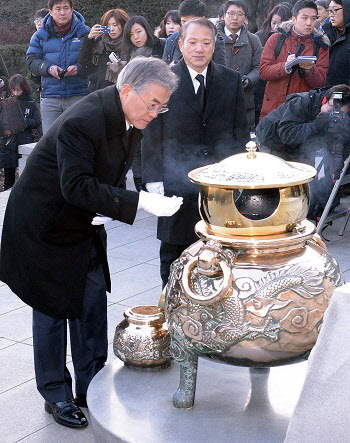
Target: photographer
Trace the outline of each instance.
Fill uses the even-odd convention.
[[[326,91],[311,93],[304,93],[298,94],[290,100],[284,111],[277,128],[278,135],[284,147],[284,153],[289,155],[290,159],[307,163],[317,166],[318,174],[316,178],[311,184],[311,200],[309,218],[316,220],[323,210],[326,204],[335,182],[339,177],[344,161],[350,152],[350,135],[349,130],[350,116],[350,87],[345,85],[337,85]]]

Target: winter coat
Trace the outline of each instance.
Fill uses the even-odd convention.
[[[167,113],[161,114],[146,127],[142,144],[142,178],[144,183],[163,181],[166,196],[178,195],[183,197],[183,204],[178,212],[170,217],[159,217],[158,222],[157,238],[167,243],[184,245],[190,244],[198,239],[194,231],[194,226],[200,219],[198,208],[198,200],[199,186],[190,182],[187,175],[192,169],[214,163],[243,150],[246,142],[250,139],[244,105],[244,96],[240,75],[228,68],[211,62],[208,67],[206,85],[206,106],[203,114],[198,98],[195,94],[193,83],[188,69],[183,59],[171,69],[180,79],[179,86],[170,98],[168,105],[169,109]]]
[[[11,191],[5,214],[0,255],[0,277],[23,301],[39,311],[56,318],[75,318],[81,315],[84,292],[89,265],[91,248],[94,242],[103,260],[107,288],[110,292],[110,282],[104,242],[106,234],[104,228],[90,225],[97,212],[131,225],[135,217],[138,204],[138,194],[119,187],[131,164],[135,147],[139,142],[142,132],[134,128],[128,138],[126,134],[125,118],[116,87],[111,86],[89,95],[73,105],[58,118],[37,144],[27,161],[26,167]]]
[[[327,86],[332,86],[340,84],[344,84],[349,85],[350,79],[350,0],[343,0],[342,2],[344,19],[344,32],[340,33],[334,28],[330,22],[323,25],[323,30],[330,40],[331,44],[329,55],[329,68],[326,80]],[[337,9],[340,5],[336,5]]]
[[[254,129],[255,123],[254,86],[257,84],[260,78],[259,73],[260,57],[261,59],[262,48],[259,37],[247,31],[246,25],[243,25],[239,37],[235,43],[228,37],[226,35],[224,31],[225,23],[221,21],[217,23],[218,35],[225,41],[226,63],[228,67],[240,72],[241,75],[247,77],[250,82],[249,86],[244,89],[248,119],[249,127]]]
[[[52,97],[65,98],[73,96],[79,96],[87,94],[87,79],[85,70],[78,62],[78,55],[82,42],[83,37],[89,33],[89,28],[85,25],[83,16],[74,10],[72,20],[71,29],[64,38],[54,31],[54,24],[50,14],[45,17],[41,29],[33,34],[26,56],[26,63],[32,75],[41,76],[42,91],[40,96],[44,97]],[[52,65],[56,65],[63,69],[65,69],[72,65],[77,66],[78,75],[65,77],[60,80],[50,75],[49,70]]]
[[[179,37],[179,32],[174,32],[171,36],[167,38],[162,58],[168,65],[172,62],[178,63],[182,58],[182,54],[178,44],[180,36]],[[224,43],[221,37],[217,36],[215,43],[215,47],[213,55],[213,61],[218,64],[226,66],[226,59]]]
[[[18,165],[18,146],[22,144],[32,143],[35,139],[31,130],[39,128],[41,121],[41,115],[35,100],[29,95],[22,95],[17,98],[19,102],[27,127],[26,129],[12,136],[1,139],[0,146],[0,168],[16,168]]]
[[[321,109],[324,92],[306,93],[297,94],[289,103],[284,111],[277,128],[278,135],[283,143],[288,146],[287,150],[291,160],[310,164],[318,169],[317,177],[310,183],[311,191],[311,197],[309,217],[314,219],[321,214],[325,206],[333,188],[335,179],[338,179],[344,163],[350,152],[350,132],[343,130],[337,133],[329,133],[327,129],[327,125],[320,131],[315,124],[315,120]],[[322,159],[322,166],[319,166],[316,157]]]
[[[258,83],[254,86],[254,90],[255,112],[255,123],[257,127],[260,118],[260,114],[262,106],[265,91],[266,85],[266,81],[261,79],[260,76],[260,72],[259,74],[259,78]],[[262,29],[255,34],[259,37],[262,47],[262,48],[265,46],[266,42],[271,35],[275,32],[269,32],[266,38],[265,35],[264,37]]]
[[[79,52],[78,63],[84,66],[92,73],[89,76],[89,91],[92,92],[99,89],[112,85],[113,83],[105,79],[106,75],[107,67],[107,63],[110,62],[109,57],[110,53],[105,50],[103,52],[99,57],[96,67],[92,62],[92,55],[95,39],[90,39],[85,35]],[[120,57],[120,53],[115,54]]]
[[[162,58],[166,42],[166,40],[162,38],[158,38],[154,36],[154,39],[155,43],[152,50],[152,57],[160,58],[160,59]]]
[[[277,33],[273,34],[268,40],[264,48],[261,59],[260,68],[260,75],[262,79],[267,81],[260,119],[284,102],[288,94],[300,92],[306,92],[314,88],[324,87],[328,68],[328,54],[329,41],[327,37],[322,35],[319,31],[314,31],[313,35],[298,36],[294,30],[292,20],[282,24]],[[318,58],[314,67],[307,72],[301,68],[295,70],[290,74],[286,74],[284,68],[288,54],[307,55],[314,55],[314,46],[316,41],[319,45]],[[286,38],[277,59],[275,60],[274,51],[278,41],[280,33],[284,33]]]

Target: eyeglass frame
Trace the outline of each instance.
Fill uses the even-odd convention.
[[[137,89],[134,88],[134,90],[139,97],[144,103],[147,107],[147,113],[154,112],[152,111],[157,111],[159,115],[160,114],[165,113],[169,111],[169,108],[165,106],[163,107],[162,107],[158,105],[150,105],[146,103],[137,90]]]
[[[225,15],[229,15],[232,18],[236,16],[238,18],[242,18],[247,15],[246,14],[241,12],[236,12],[230,11],[225,13],[227,14]]]
[[[336,15],[339,10],[343,9],[343,7],[339,7],[341,8],[329,9],[328,8],[328,12],[329,16],[336,16]]]
[[[34,24],[38,24],[43,22],[44,19],[42,18],[40,19],[36,19],[34,20]]]

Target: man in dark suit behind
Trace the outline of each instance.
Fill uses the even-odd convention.
[[[190,170],[219,161],[242,150],[249,139],[249,134],[243,89],[240,74],[228,68],[211,62],[214,49],[216,28],[210,21],[204,18],[198,18],[187,22],[181,29],[180,47],[183,55],[183,60],[171,69],[180,79],[178,88],[169,101],[170,111],[151,123],[144,132],[142,148],[143,162],[143,179],[149,191],[161,193],[170,196],[174,194],[183,196],[183,204],[180,211],[172,217],[158,219],[158,237],[161,241],[160,256],[163,287],[167,282],[171,264],[189,245],[197,240],[193,227],[200,219],[198,208],[198,197],[199,187],[189,182],[187,175]]]
[[[112,86],[91,94],[71,107],[58,118],[37,144],[9,197],[3,227],[0,257],[0,278],[26,303],[33,307],[33,337],[34,359],[37,388],[45,400],[45,409],[59,424],[74,428],[87,427],[87,419],[78,406],[86,406],[86,392],[91,379],[104,365],[107,358],[107,306],[106,289],[110,292],[110,280],[106,254],[106,233],[102,224],[109,218],[132,224],[138,208],[142,208],[154,214],[164,209],[163,215],[172,215],[181,203],[178,198],[170,199],[142,191],[138,193],[123,189],[122,185],[142,135],[141,130],[160,113],[165,112],[168,100],[177,83],[176,77],[165,63],[158,59],[139,57],[129,63],[119,75],[117,88]],[[73,400],[71,376],[66,366],[67,318],[69,322],[72,354],[76,384],[76,401]],[[108,217],[100,217],[95,214],[103,214]]]

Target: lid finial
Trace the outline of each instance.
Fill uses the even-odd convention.
[[[248,153],[247,157],[252,159],[255,158],[256,158],[256,156],[255,152],[257,148],[256,143],[253,141],[251,141],[246,144],[246,149],[248,152]]]

